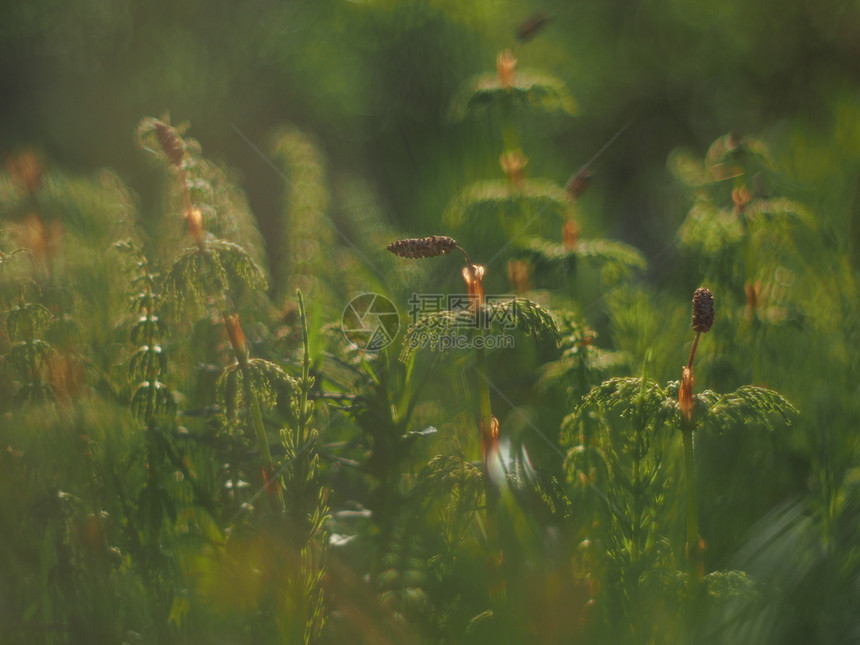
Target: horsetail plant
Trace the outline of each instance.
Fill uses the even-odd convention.
[[[516,298],[488,303],[483,284],[486,271],[484,266],[473,264],[468,255],[452,238],[445,236],[434,236],[426,238],[415,238],[396,241],[388,246],[390,251],[403,257],[420,258],[445,255],[455,248],[462,252],[466,261],[462,274],[467,290],[466,308],[457,311],[449,310],[437,311],[424,315],[406,331],[400,358],[406,363],[417,348],[426,343],[435,349],[445,334],[461,329],[472,329],[480,415],[478,424],[484,485],[486,520],[485,535],[489,576],[488,590],[492,609],[488,615],[495,616],[499,626],[510,625],[509,599],[507,595],[498,522],[498,511],[500,494],[506,482],[507,472],[502,460],[499,441],[500,427],[498,418],[493,415],[490,392],[490,381],[486,355],[486,340],[490,331],[517,328],[535,336],[549,336],[558,342],[558,330],[551,315],[536,304],[524,299]]]
[[[266,278],[262,270],[242,246],[213,236],[205,230],[201,206],[193,203],[185,172],[192,160],[191,154],[199,146],[187,143],[177,129],[157,119],[144,119],[138,129],[138,138],[142,147],[161,156],[175,173],[185,210],[184,219],[193,245],[180,252],[168,270],[163,284],[164,294],[181,308],[194,309],[211,306],[221,318],[236,359],[234,365],[226,367],[220,380],[219,392],[224,399],[229,421],[235,420],[233,413],[238,402],[247,413],[247,426],[253,429],[262,462],[261,476],[264,488],[273,490],[282,513],[284,509],[283,492],[273,479],[275,470],[261,411],[261,399],[272,403],[275,381],[288,384],[286,376],[279,367],[269,362],[251,360],[245,335],[239,323],[238,304],[247,297],[249,291],[266,289]],[[237,395],[240,384],[242,395]]]
[[[586,493],[597,494],[595,532],[587,538],[605,547],[606,562],[603,567],[607,574],[604,590],[605,610],[610,624],[617,630],[626,625],[630,632],[616,635],[623,640],[631,639],[635,642],[652,642],[655,632],[653,616],[662,609],[658,604],[663,594],[654,592],[671,568],[670,555],[661,536],[668,499],[666,495],[671,479],[666,457],[666,428],[669,418],[665,411],[666,390],[644,375],[637,377],[618,377],[605,380],[591,389],[562,424],[563,435],[570,447],[565,464],[570,480]]]
[[[6,314],[6,325],[9,338],[13,343],[8,352],[7,358],[17,377],[19,385],[14,397],[22,402],[35,403],[54,400],[55,392],[50,380],[50,372],[51,358],[55,352],[53,345],[44,338],[44,333],[53,317],[47,307],[39,303],[29,301],[22,286],[14,305]]]
[[[688,582],[692,585],[694,580],[701,579],[704,573],[701,561],[703,544],[699,535],[695,480],[695,471],[693,447],[693,386],[694,382],[693,365],[701,334],[710,332],[715,316],[713,295],[709,289],[701,287],[695,290],[692,302],[692,321],[691,326],[696,333],[687,364],[683,368],[678,397],[678,405],[682,415],[681,431],[684,450],[686,496],[687,500],[686,541],[686,552],[688,564]]]
[[[471,329],[475,334],[486,337],[491,330],[501,331],[507,327],[515,327],[537,337],[548,337],[558,341],[558,331],[552,316],[540,306],[526,299],[514,298],[502,301],[486,302],[483,284],[485,267],[471,263],[468,254],[449,236],[431,236],[423,238],[413,238],[395,241],[388,246],[388,250],[402,257],[411,258],[424,258],[445,255],[454,249],[461,251],[467,261],[461,272],[467,289],[468,310],[443,310],[424,315],[407,330],[400,355],[401,361],[406,362],[420,345],[426,344],[435,349],[444,335],[460,328]],[[481,432],[482,460],[486,472],[489,464],[497,457],[499,423],[492,413],[488,374],[486,360],[485,342],[476,342],[474,348],[477,372],[479,376],[478,385],[480,412],[479,428]]]
[[[607,591],[611,611],[627,617],[634,638],[647,640],[655,635],[657,608],[653,603],[663,594],[642,593],[656,585],[671,584],[672,557],[665,547],[669,540],[661,531],[667,522],[671,500],[668,496],[673,479],[672,462],[667,459],[671,446],[671,436],[664,430],[677,428],[681,432],[684,466],[683,496],[686,513],[686,534],[684,542],[687,562],[687,598],[691,601],[705,576],[703,553],[704,543],[699,535],[693,442],[695,432],[704,429],[720,432],[741,425],[757,425],[773,429],[775,416],[788,423],[794,407],[778,393],[763,387],[745,386],[723,396],[708,390],[693,394],[693,363],[701,334],[709,332],[714,320],[713,294],[703,287],[694,294],[692,326],[697,335],[680,380],[662,386],[645,377],[613,377],[594,387],[564,422],[563,430],[571,447],[566,464],[570,479],[597,493],[601,499],[599,526],[610,529],[602,534],[607,542],[609,562],[615,570],[614,583]],[[579,432],[580,424],[591,417],[593,412],[597,412],[598,436],[585,444]]]
[[[136,274],[132,280],[131,310],[137,317],[129,330],[129,339],[136,347],[129,360],[128,375],[133,387],[130,400],[131,411],[143,426],[145,434],[146,458],[146,483],[140,495],[139,506],[145,519],[145,529],[132,545],[139,553],[143,566],[155,568],[163,562],[162,529],[166,515],[175,513],[174,503],[164,485],[162,467],[166,462],[188,482],[193,481],[186,464],[176,451],[170,433],[175,427],[177,409],[173,391],[167,383],[168,361],[164,346],[167,329],[159,314],[161,299],[158,289],[158,275],[153,272],[145,255],[133,242],[126,241],[115,244],[116,248],[129,254],[136,263]],[[156,626],[161,637],[167,637],[167,626],[173,592],[163,579],[146,577],[155,601]]]
[[[302,291],[297,292],[302,344],[302,375],[295,380],[290,396],[290,407],[295,426],[281,428],[280,437],[285,451],[283,473],[288,528],[298,557],[299,566],[290,576],[289,584],[292,605],[302,623],[296,629],[298,640],[306,644],[315,643],[320,639],[327,620],[327,604],[323,580],[326,570],[326,554],[328,538],[326,523],[329,518],[328,492],[320,477],[320,459],[318,441],[320,430],[312,426],[315,403],[308,397],[316,381],[311,375],[311,361],[308,334],[308,323]]]
[[[451,237],[435,235],[430,237],[404,239],[393,242],[387,247],[389,251],[401,257],[410,258],[424,258],[445,255],[455,248],[464,255],[467,264],[461,271],[468,291],[470,313],[465,313],[466,317],[474,316],[483,334],[485,330],[479,321],[484,308],[484,292],[482,283],[485,270],[483,266],[471,264],[468,254]],[[480,417],[479,426],[481,433],[482,461],[487,475],[490,456],[496,456],[498,445],[498,421],[492,414],[484,348],[480,346],[475,351],[477,369],[481,378],[478,383],[480,408]],[[411,334],[415,334],[417,325],[413,325],[407,333],[407,337],[404,343],[404,353],[413,345]],[[406,360],[409,354],[401,354],[401,360]],[[425,316],[421,322],[431,320]],[[427,323],[432,328],[434,323]]]
[[[226,416],[228,423],[236,422],[238,410],[244,410],[249,418],[248,424],[253,430],[262,462],[261,473],[263,488],[275,496],[281,513],[286,510],[282,488],[274,464],[262,415],[261,402],[271,407],[277,403],[277,394],[280,387],[290,387],[293,381],[276,363],[258,358],[250,358],[250,352],[245,335],[240,325],[238,314],[228,314],[224,322],[227,335],[235,357],[235,362],[224,369],[217,383],[218,399],[224,403]]]

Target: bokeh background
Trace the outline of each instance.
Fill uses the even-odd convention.
[[[552,18],[550,25],[520,52],[520,65],[545,68],[564,80],[581,107],[577,118],[553,121],[542,114],[526,122],[523,137],[534,175],[567,178],[630,120],[629,130],[592,166],[600,192],[602,231],[639,244],[650,258],[660,250],[685,213],[665,169],[668,152],[681,145],[701,150],[726,131],[773,135],[780,153],[791,159],[797,183],[836,203],[851,184],[845,164],[856,161],[852,134],[857,108],[859,10],[850,3],[735,1],[703,4],[678,0],[663,2],[473,2],[267,2],[81,2],[4,3],[2,10],[2,119],[0,133],[5,148],[36,144],[61,168],[85,172],[101,167],[113,167],[136,191],[146,211],[150,176],[131,142],[140,117],[170,111],[175,122],[189,121],[208,154],[239,170],[253,209],[266,231],[272,228],[282,184],[237,130],[261,148],[274,127],[293,122],[320,139],[334,175],[367,179],[379,194],[388,217],[416,231],[432,231],[449,197],[468,181],[488,174],[497,157],[485,150],[500,143],[484,122],[452,126],[444,119],[452,96],[468,76],[492,69],[497,52],[514,44],[515,27],[538,11]],[[852,218],[844,208],[831,210],[834,218]]]

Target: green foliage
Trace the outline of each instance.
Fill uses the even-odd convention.
[[[296,386],[296,381],[284,372],[282,368],[273,362],[258,358],[248,359],[247,372],[251,380],[250,386],[256,400],[270,408],[274,407],[277,403],[279,393],[287,391]],[[245,370],[241,369],[239,363],[236,362],[224,369],[216,384],[216,399],[224,402],[226,416],[229,421],[234,421],[239,410],[245,410],[250,403],[243,400],[245,390],[243,381]]]
[[[515,107],[539,108],[547,112],[561,112],[573,116],[577,111],[576,103],[569,93],[563,81],[552,74],[539,70],[524,70],[515,73],[512,83],[508,85],[501,84],[498,73],[487,73],[476,75],[466,83],[452,101],[449,112],[449,119],[456,122],[484,108],[493,107],[508,109]]]
[[[468,222],[470,226],[480,230],[500,226],[512,228],[511,219],[518,223],[522,218],[523,213],[539,213],[543,216],[563,217],[571,207],[570,203],[564,196],[564,189],[551,181],[543,180],[526,180],[514,187],[508,182],[496,180],[487,180],[473,183],[461,191],[450,203],[443,216],[443,221],[450,226],[459,227]]]
[[[531,260],[537,271],[557,269],[563,266],[569,270],[576,267],[577,260],[593,263],[599,266],[607,281],[616,282],[637,272],[641,272],[647,269],[646,260],[638,249],[622,242],[603,239],[580,239],[573,248],[557,243],[537,238],[528,238],[522,242],[522,255]]]
[[[441,338],[454,332],[460,332],[474,340],[477,336],[515,331],[540,339],[547,339],[555,342],[559,341],[559,332],[552,314],[539,305],[526,299],[516,298],[509,300],[489,302],[481,308],[478,314],[465,310],[454,311],[450,310],[435,312],[423,316],[406,330],[401,350],[400,361],[407,362],[416,350],[422,347],[438,348]]]
[[[564,313],[559,322],[559,346],[561,353],[557,360],[545,362],[541,367],[539,383],[546,388],[556,384],[565,387],[569,400],[574,401],[588,393],[599,377],[618,371],[627,364],[628,358],[623,352],[604,349],[596,346],[597,333],[592,329],[583,323],[582,319],[571,313]]]
[[[302,639],[304,643],[318,642],[328,619],[327,602],[323,581],[325,573],[328,533],[326,526],[329,516],[328,494],[320,476],[320,462],[318,442],[320,431],[312,425],[315,405],[308,396],[314,385],[314,379],[310,374],[310,353],[308,335],[308,323],[302,294],[300,290],[297,294],[302,338],[302,372],[291,393],[290,406],[295,425],[281,430],[281,440],[285,450],[285,460],[283,465],[286,511],[290,533],[299,555],[300,565],[290,573],[288,583],[297,615],[303,628]]]
[[[17,305],[6,312],[6,325],[9,338],[12,343],[5,357],[13,369],[13,373],[19,385],[15,396],[20,402],[35,403],[53,399],[55,395],[54,389],[48,380],[51,359],[56,355],[54,347],[48,342],[40,337],[52,319],[50,311],[42,305],[25,301],[23,297],[19,297]]]
[[[235,307],[248,301],[252,291],[265,289],[267,284],[265,274],[242,247],[234,243],[216,239],[208,239],[203,248],[189,247],[178,255],[166,273],[163,287],[166,298],[179,309],[195,311],[211,303],[213,298],[228,299]],[[216,300],[215,307],[224,306]]]
[[[743,386],[730,394],[719,395],[706,390],[697,396],[699,401],[704,403],[704,416],[700,422],[706,427],[711,426],[717,430],[738,425],[762,425],[772,429],[774,418],[781,418],[785,424],[790,424],[790,417],[798,413],[797,409],[779,393],[769,389],[755,386]]]

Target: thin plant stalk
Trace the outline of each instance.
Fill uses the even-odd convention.
[[[242,374],[244,399],[249,414],[263,462],[263,484],[266,489],[274,486],[274,492],[280,509],[282,513],[286,511],[286,506],[282,488],[276,478],[274,465],[259,403],[252,387],[252,377],[248,360],[249,354],[247,344],[238,322],[238,316],[225,316],[225,324],[227,332],[233,346],[239,368]]]
[[[695,424],[692,419],[692,409],[690,415],[684,415],[681,430],[684,453],[685,471],[686,505],[686,550],[688,570],[688,587],[692,588],[695,583],[700,579],[700,570],[699,535],[693,438]],[[692,379],[694,359],[702,332],[697,331],[692,346],[687,365],[687,370],[691,380],[690,388],[692,391]]]
[[[302,363],[302,382],[303,386],[299,388],[299,403],[297,419],[297,446],[301,449],[305,446],[308,423],[310,419],[308,412],[308,389],[306,385],[310,379],[310,360],[309,343],[306,313],[302,292],[298,289],[297,296],[301,326],[303,358]],[[307,478],[307,473],[303,471],[297,481],[305,482]],[[308,461],[300,459],[299,467],[303,469]]]
[[[699,536],[697,504],[695,485],[695,472],[693,442],[693,425],[685,423],[682,429],[682,438],[684,451],[685,469],[685,478],[687,514],[687,534],[686,547],[688,567],[688,586],[692,587],[700,578]]]

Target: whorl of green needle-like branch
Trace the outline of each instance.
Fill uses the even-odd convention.
[[[817,228],[815,217],[805,206],[795,201],[783,198],[753,199],[741,213],[729,206],[722,208],[705,195],[699,195],[677,233],[679,241],[694,253],[709,257],[731,248],[748,239],[755,239],[760,235],[764,242],[778,236],[789,242],[791,232],[799,226],[812,230]]]
[[[195,207],[201,210],[204,229],[216,238],[230,241],[242,246],[260,267],[265,271],[267,264],[266,245],[244,191],[239,187],[240,179],[231,171],[214,162],[202,157],[196,157],[185,171],[186,181],[191,199]],[[173,184],[174,194],[166,206],[179,203],[181,198],[178,192],[183,187]],[[175,224],[179,224],[179,218],[173,217]]]
[[[570,115],[577,114],[577,103],[569,93],[563,81],[555,76],[541,71],[524,69],[515,73],[512,87],[504,87],[499,81],[498,74],[494,72],[481,74],[472,77],[455,96],[449,110],[449,119],[456,122],[479,109],[507,104],[531,108],[539,108],[547,112],[560,112]]]
[[[707,391],[698,396],[708,403],[709,411],[704,423],[719,430],[737,425],[760,424],[770,429],[774,428],[774,419],[781,419],[786,425],[790,425],[792,416],[798,414],[798,410],[781,394],[771,389],[747,384],[730,393],[719,395]]]
[[[542,389],[546,389],[555,384],[567,387],[568,391],[583,393],[599,375],[619,372],[628,364],[629,358],[625,352],[614,351],[598,347],[596,343],[597,333],[585,325],[577,316],[569,312],[561,315],[559,326],[561,338],[559,342],[560,355],[557,360],[547,362],[538,368],[538,386]]]
[[[478,317],[470,310],[453,311],[447,310],[425,315],[406,330],[399,360],[406,362],[419,348],[437,349],[442,337],[453,333],[471,336],[483,334],[505,334],[518,333],[551,340],[557,344],[559,337],[558,327],[551,313],[534,302],[524,299],[517,298],[503,301],[491,301],[485,304]]]
[[[694,407],[693,417],[697,428],[708,429],[720,432],[739,426],[762,426],[770,430],[775,429],[777,420],[789,426],[792,418],[799,411],[783,395],[771,389],[750,385],[745,385],[730,393],[721,394],[708,390],[693,395]],[[676,424],[681,425],[681,414],[677,400],[679,381],[672,381],[667,384],[666,391],[667,395],[666,408],[677,417]]]
[[[176,412],[176,404],[172,391],[164,382],[156,381],[142,381],[134,389],[131,399],[131,410],[136,417],[150,424],[160,417],[164,419],[174,419]]]
[[[26,381],[32,374],[40,370],[55,352],[54,347],[47,341],[40,339],[21,340],[12,345],[5,357],[22,381]]]
[[[443,214],[443,221],[449,226],[460,226],[466,223],[471,227],[478,229],[489,226],[496,227],[500,222],[522,217],[524,212],[540,213],[543,219],[554,217],[561,219],[567,215],[573,207],[570,201],[566,198],[564,189],[554,182],[538,179],[527,179],[514,188],[505,180],[488,180],[475,182],[468,186],[455,196]]]
[[[563,427],[567,427],[590,409],[614,410],[624,417],[635,413],[644,414],[658,424],[669,418],[672,410],[666,406],[667,396],[666,390],[652,380],[635,377],[612,377],[593,387],[574,412],[565,419]]]
[[[647,271],[647,261],[639,250],[628,244],[617,241],[601,239],[582,239],[578,241],[575,248],[569,248],[560,243],[532,237],[524,240],[520,254],[529,259],[538,267],[542,265],[548,268],[554,268],[564,263],[568,264],[580,259],[599,265],[616,268],[619,274],[628,275],[637,271]]]
[[[32,338],[34,334],[38,334],[46,328],[52,319],[52,315],[49,309],[42,304],[30,302],[21,302],[6,312],[6,327],[10,339],[25,339]]]
[[[455,455],[437,455],[430,460],[419,473],[416,490],[422,492],[431,497],[455,493],[469,497],[477,501],[484,492],[484,474],[480,467]]]
[[[258,402],[272,409],[277,403],[278,393],[285,390],[293,390],[296,386],[295,380],[276,364],[260,358],[253,358],[248,361],[248,370],[251,380],[251,390]],[[243,372],[238,363],[234,362],[223,371],[216,384],[216,399],[223,402],[225,415],[228,421],[235,421],[240,411],[245,409],[248,403],[244,399],[245,393]]]
[[[716,139],[709,148],[705,156],[705,166],[709,171],[716,167],[730,163],[739,163],[746,166],[752,163],[765,168],[773,168],[775,164],[766,144],[763,140],[750,137],[742,137],[737,133],[731,132]],[[718,171],[716,177],[720,176]]]
[[[226,291],[234,303],[253,290],[265,290],[267,285],[265,274],[241,246],[222,240],[206,240],[205,250],[201,250],[197,247],[190,247],[178,255],[168,271],[164,281],[163,290],[166,298],[174,303],[181,309],[201,307],[213,297],[224,296]]]
[[[693,396],[695,408],[694,418],[698,427],[720,430],[739,425],[762,425],[772,429],[777,418],[788,424],[792,415],[797,414],[797,410],[785,397],[773,390],[747,384],[730,393],[720,394],[707,390]],[[678,403],[679,381],[671,381],[664,387],[648,379],[643,389],[641,378],[635,377],[615,377],[606,380],[592,389],[573,413],[567,418],[566,423],[573,420],[591,406],[605,410],[616,409],[624,415],[637,408],[644,395],[648,414],[661,422],[665,420],[680,427],[682,415]]]

